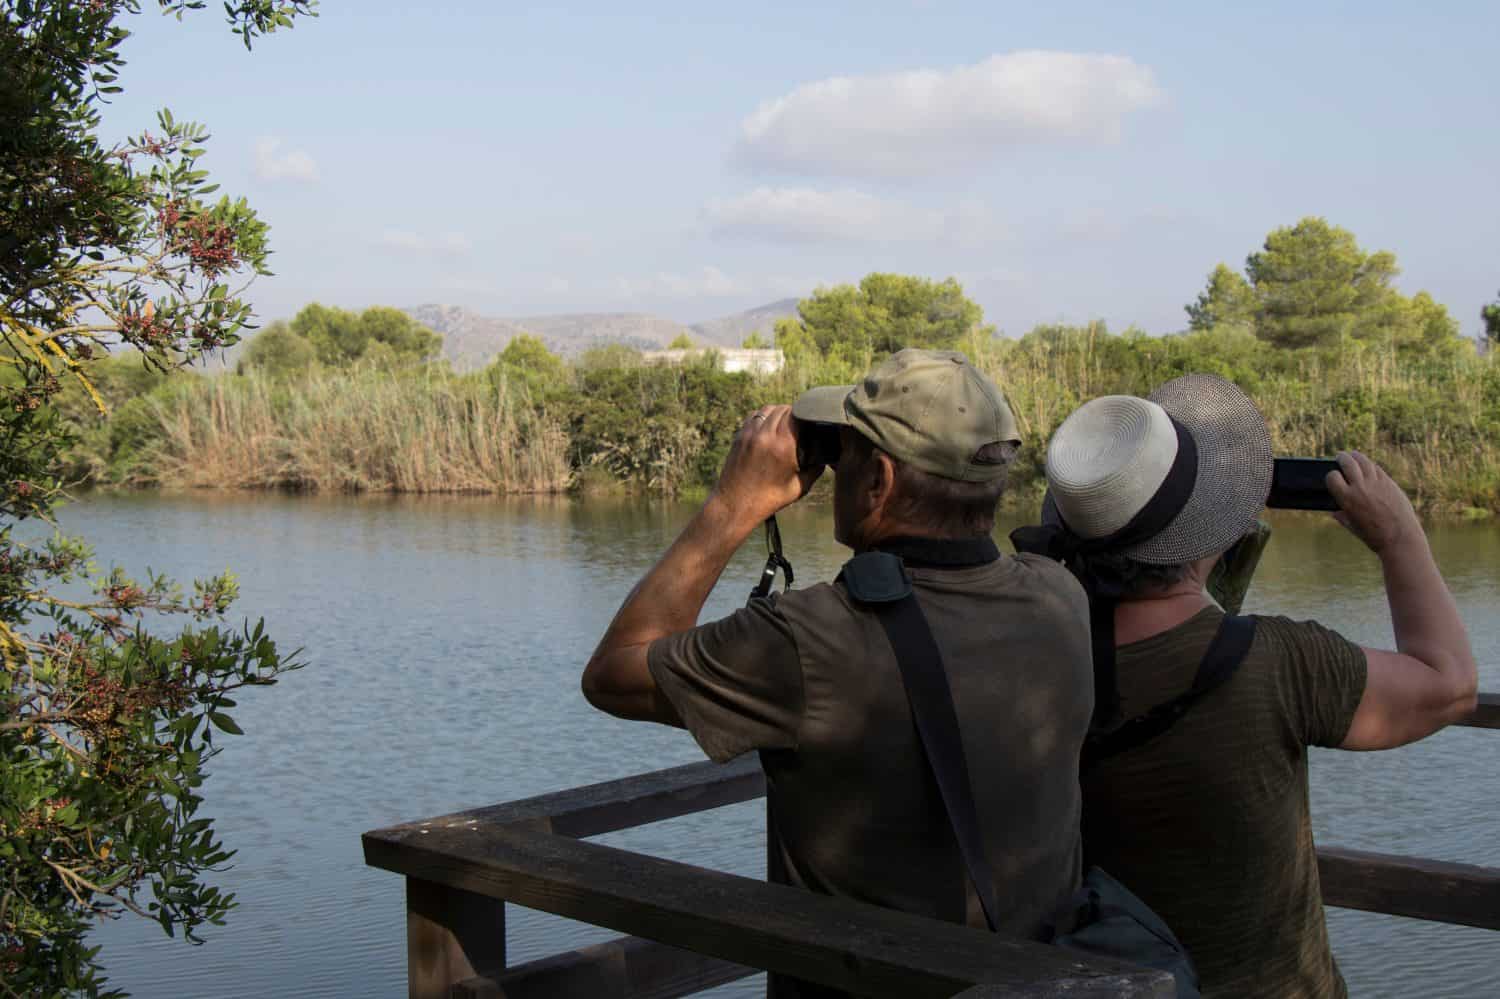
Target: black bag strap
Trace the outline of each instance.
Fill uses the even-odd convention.
[[[991,931],[998,929],[998,901],[994,889],[995,877],[984,852],[977,809],[970,782],[956,711],[941,655],[929,625],[914,595],[910,593],[895,602],[874,605],[879,619],[894,650],[927,763],[937,785],[964,862]]]
[[[918,603],[900,557],[886,552],[868,552],[851,559],[840,576],[852,598],[874,611],[894,651],[924,755],[939,792],[969,878],[974,885],[989,928],[994,932],[999,926],[994,874],[984,853],[979,821],[953,699],[942,658],[929,624]]]
[[[1192,684],[1187,692],[1121,724],[1108,732],[1091,734],[1086,740],[1081,756],[1080,771],[1085,773],[1104,759],[1140,746],[1166,732],[1196,703],[1231,677],[1247,656],[1255,635],[1255,620],[1250,617],[1225,615],[1199,665]]]

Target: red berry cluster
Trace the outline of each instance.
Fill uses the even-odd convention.
[[[185,678],[138,681],[127,688],[116,678],[102,674],[95,665],[90,664],[83,667],[77,697],[70,712],[78,721],[79,726],[105,738],[117,738],[124,734],[124,728],[138,715],[157,711],[164,708],[173,713],[179,712],[191,703],[193,690]]]
[[[112,585],[105,588],[104,593],[107,600],[118,608],[127,610],[145,603],[145,594],[137,586],[125,584],[123,585]]]
[[[226,224],[216,223],[202,216],[194,216],[179,223],[185,234],[185,252],[194,267],[211,279],[226,271],[233,270],[238,264],[238,260],[234,228]]]
[[[142,134],[142,136],[138,144],[141,150],[153,156],[161,157],[166,150],[166,143],[162,140],[158,139],[148,132]]]
[[[150,346],[168,343],[172,337],[170,327],[164,322],[156,317],[152,303],[148,301],[141,312],[122,312],[119,319],[120,332],[127,339]]]
[[[180,203],[175,200],[169,200],[158,212],[158,223],[164,236],[171,237],[175,235],[177,227],[182,217]]]

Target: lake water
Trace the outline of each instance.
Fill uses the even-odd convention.
[[[590,709],[578,693],[578,672],[620,600],[693,512],[687,505],[606,501],[145,495],[88,497],[64,510],[63,526],[95,542],[101,564],[165,571],[183,580],[232,568],[242,579],[241,614],[262,618],[285,649],[301,646],[310,665],[273,688],[245,692],[235,715],[245,730],[214,763],[204,810],[239,856],[220,880],[242,903],[202,947],[192,947],[135,918],[108,924],[95,934],[113,982],[140,997],[404,996],[404,907],[402,878],[363,866],[359,835],[371,828],[703,759],[685,732],[613,720]],[[1493,801],[1500,800],[1500,733],[1455,728],[1403,750],[1377,754],[1313,751],[1313,818],[1320,843],[1500,866]],[[1487,932],[1331,909],[1334,948],[1356,996],[1500,996],[1500,937]],[[1368,644],[1390,644],[1378,565],[1352,538],[1326,518],[1288,514],[1278,520],[1246,610],[1317,618]],[[1481,662],[1481,689],[1500,689],[1500,526],[1455,524],[1433,527],[1434,548],[1463,609]],[[746,875],[764,875],[761,803],[749,803],[612,835],[605,842]],[[810,504],[782,515],[786,546],[802,583],[831,578],[847,554],[832,541],[829,508]],[[614,935],[606,931],[511,907],[508,928],[511,961],[524,961]],[[716,617],[742,604],[764,557],[756,536],[730,567],[705,613]],[[722,987],[720,996],[757,996],[755,983]]]

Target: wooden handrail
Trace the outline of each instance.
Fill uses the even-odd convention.
[[[1500,930],[1500,869],[1466,864],[1329,847],[1317,849],[1324,904],[1419,919]]]
[[[973,985],[1003,986],[1012,996],[1092,995],[1168,997],[1174,994],[1170,976],[1029,941],[858,902],[695,867],[517,825],[486,828],[457,824],[423,829],[408,827],[365,834],[365,862],[438,886],[507,901],[683,947],[724,960],[864,994],[944,998]]]
[[[1081,958],[1070,952],[842,899],[693,867],[579,840],[588,837],[762,797],[766,786],[757,760],[750,755],[726,764],[698,763],[376,830],[363,836],[366,863],[408,876],[408,990],[414,999],[585,994],[625,999],[669,999],[765,969],[841,988],[889,995],[948,996],[960,991],[963,999],[1033,996],[1171,996],[1171,980],[1160,973]],[[1324,847],[1317,849],[1324,901],[1329,905],[1500,930],[1500,869]],[[503,903],[507,901],[613,928],[634,935],[512,968],[505,968]],[[1500,730],[1500,694],[1480,693],[1476,711],[1458,725]]]
[[[1500,729],[1500,693],[1490,693],[1480,692],[1477,697],[1478,702],[1476,710],[1468,717],[1456,723],[1456,725],[1492,729]]]

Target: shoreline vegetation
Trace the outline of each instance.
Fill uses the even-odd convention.
[[[1265,413],[1278,455],[1321,456],[1358,448],[1383,463],[1425,513],[1484,518],[1500,512],[1500,330],[1492,330],[1487,352],[1461,336],[1447,310],[1422,291],[1409,298],[1394,289],[1395,256],[1364,252],[1347,231],[1310,217],[1272,232],[1241,273],[1219,264],[1188,311],[1187,331],[1157,336],[1132,328],[1114,335],[1102,323],[1039,326],[1021,338],[1000,337],[956,281],[876,273],[856,284],[819,289],[798,304],[798,317],[778,321],[772,338],[786,363],[774,374],[727,373],[713,350],[675,365],[650,364],[633,348],[607,344],[565,361],[534,336],[519,335],[484,369],[458,373],[440,358],[441,338],[399,310],[376,306],[357,313],[315,304],[251,337],[234,371],[215,375],[153,370],[117,357],[97,361],[90,374],[110,413],[101,419],[87,396],[70,386],[52,404],[77,438],[60,476],[70,483],[107,487],[259,489],[330,492],[699,495],[711,486],[740,420],[758,405],[789,402],[811,385],[851,383],[882,357],[906,345],[961,350],[1000,385],[1015,412],[1025,441],[1006,496],[1013,509],[1039,501],[1046,443],[1060,422],[1082,402],[1103,394],[1143,394],[1184,372],[1211,372],[1238,383]],[[758,333],[744,346],[769,346]]]
[[[590,352],[571,365],[549,355],[538,364],[539,342],[522,343],[484,370],[458,374],[440,363],[409,365],[381,358],[341,368],[314,366],[297,373],[158,374],[121,360],[97,385],[111,404],[111,417],[92,421],[79,412],[79,438],[66,473],[71,480],[95,486],[419,493],[643,493],[667,496],[698,493],[710,486],[742,415],[765,403],[788,402],[810,385],[852,380],[876,355],[808,365],[793,349],[782,372],[764,377],[722,372],[712,352],[684,366],[645,365],[636,352],[614,346]],[[1278,454],[1326,455],[1347,447],[1364,450],[1386,466],[1425,512],[1478,517],[1500,512],[1500,363],[1469,350],[1412,355],[1354,344],[1337,349],[1278,349],[1239,329],[1154,337],[1131,331],[1116,336],[1094,325],[1042,327],[1015,341],[981,334],[956,344],[1006,391],[1026,441],[1006,494],[1017,504],[1037,501],[1046,442],[1062,419],[1085,400],[1102,394],[1146,394],[1157,384],[1192,370],[1214,372],[1242,385],[1266,414]]]

